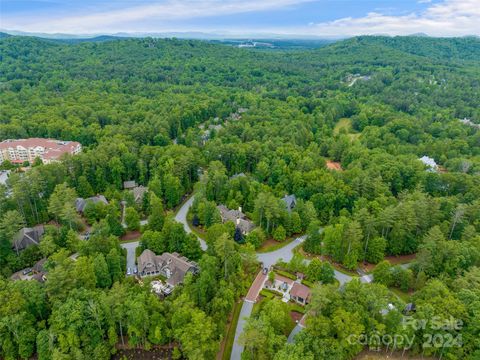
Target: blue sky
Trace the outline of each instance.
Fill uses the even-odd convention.
[[[202,32],[222,34],[233,36],[247,36],[267,34],[299,36],[339,37],[365,34],[378,34],[403,35],[422,32],[434,36],[447,36],[480,35],[480,0],[115,0],[109,1],[79,0],[0,0],[0,28],[4,29],[34,32],[85,34],[108,34],[122,32],[152,33],[157,32]]]

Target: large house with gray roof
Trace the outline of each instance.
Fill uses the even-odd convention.
[[[188,272],[195,274],[199,273],[199,268],[196,262],[192,261],[187,258],[176,253],[170,253],[166,252],[161,255],[157,255],[149,249],[145,249],[137,259],[138,269],[138,274],[141,276],[148,276],[161,275],[167,278],[167,285],[175,286],[183,282],[184,278]]]
[[[237,210],[233,210],[229,209],[224,205],[218,205],[217,208],[219,210],[221,218],[223,223],[230,221],[234,223],[237,228],[239,228],[242,234],[246,235],[250,232],[255,228],[255,224],[250,220],[247,217],[242,211],[241,207]]]
[[[77,198],[75,202],[75,207],[77,212],[82,213],[83,213],[86,206],[88,202],[91,202],[95,204],[100,203],[104,203],[102,204],[108,205],[108,202],[104,195],[98,195],[96,196],[85,199],[83,198]]]
[[[33,245],[37,245],[39,244],[44,233],[44,225],[38,225],[32,228],[28,228],[26,227],[21,229],[15,236],[13,240],[13,247],[17,252],[23,250],[28,247]]]

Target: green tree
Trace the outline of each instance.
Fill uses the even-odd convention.
[[[134,231],[139,229],[140,227],[140,218],[138,212],[132,207],[127,207],[125,210],[125,223],[129,231]]]
[[[374,281],[378,283],[382,284],[388,287],[392,285],[393,281],[390,261],[384,260],[377,264],[378,265],[374,268],[373,273]]]
[[[284,241],[286,237],[286,232],[283,226],[281,225],[274,230],[273,234],[273,238],[278,241]]]
[[[103,288],[107,288],[111,286],[112,282],[111,276],[109,270],[107,263],[103,254],[97,254],[93,260],[93,263],[95,271],[96,283],[97,287]]]
[[[150,214],[148,218],[148,229],[155,231],[161,231],[164,225],[165,217],[162,200],[156,196],[153,191],[150,195]]]

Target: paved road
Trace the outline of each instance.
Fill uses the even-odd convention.
[[[251,314],[253,309],[254,303],[249,301],[244,301],[240,312],[239,319],[237,325],[234,341],[233,345],[230,360],[240,360],[242,352],[244,347],[240,345],[238,341],[240,336],[243,331],[244,326],[247,320]]]
[[[127,250],[127,269],[129,268],[133,271],[136,261],[135,251],[138,246],[139,246],[139,241],[135,242],[121,243],[121,247]]]
[[[273,265],[279,260],[283,258],[283,261],[288,262],[292,259],[293,255],[293,249],[300,244],[306,239],[306,236],[302,236],[297,238],[293,241],[287,245],[277,250],[271,252],[265,253],[258,253],[257,256],[258,260],[263,263],[263,267],[271,268],[269,267]]]
[[[180,208],[175,216],[175,220],[178,222],[183,224],[184,230],[188,233],[192,233],[192,231],[189,226],[187,220],[187,214],[189,209],[192,205],[193,204],[194,196],[191,196]],[[207,250],[207,245],[205,241],[197,236],[198,239],[200,243],[202,250]]]
[[[263,263],[263,267],[269,267],[275,264],[278,260],[282,259],[283,261],[288,262],[293,258],[293,249],[303,242],[306,239],[306,235],[299,237],[284,247],[274,251],[266,253],[258,253],[257,257],[260,262]],[[242,307],[237,325],[234,342],[231,355],[231,360],[240,360],[244,348],[238,342],[240,335],[243,331],[244,326],[247,318],[250,317],[253,307],[252,296],[251,296],[243,302]],[[174,220],[183,224],[184,228],[187,233],[192,233],[187,221],[187,214],[190,207],[193,203],[193,196],[191,196],[182,206],[177,213]],[[335,276],[341,285],[351,280],[352,277],[335,270]],[[302,324],[298,324],[288,338],[293,340],[293,338],[296,334],[301,331]],[[197,236],[200,242],[202,249],[206,251],[207,247],[205,242]],[[256,280],[251,286],[260,292],[261,288],[257,289]],[[310,261],[304,260],[308,263]]]

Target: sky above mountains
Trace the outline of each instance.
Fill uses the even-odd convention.
[[[255,36],[269,34],[296,36],[341,37],[369,34],[402,35],[424,33],[433,36],[451,36],[480,35],[480,0],[116,0],[112,1],[78,0],[0,0],[0,28],[5,29],[32,32],[83,34],[112,34],[120,32],[135,33],[195,32],[214,33],[229,36]]]

